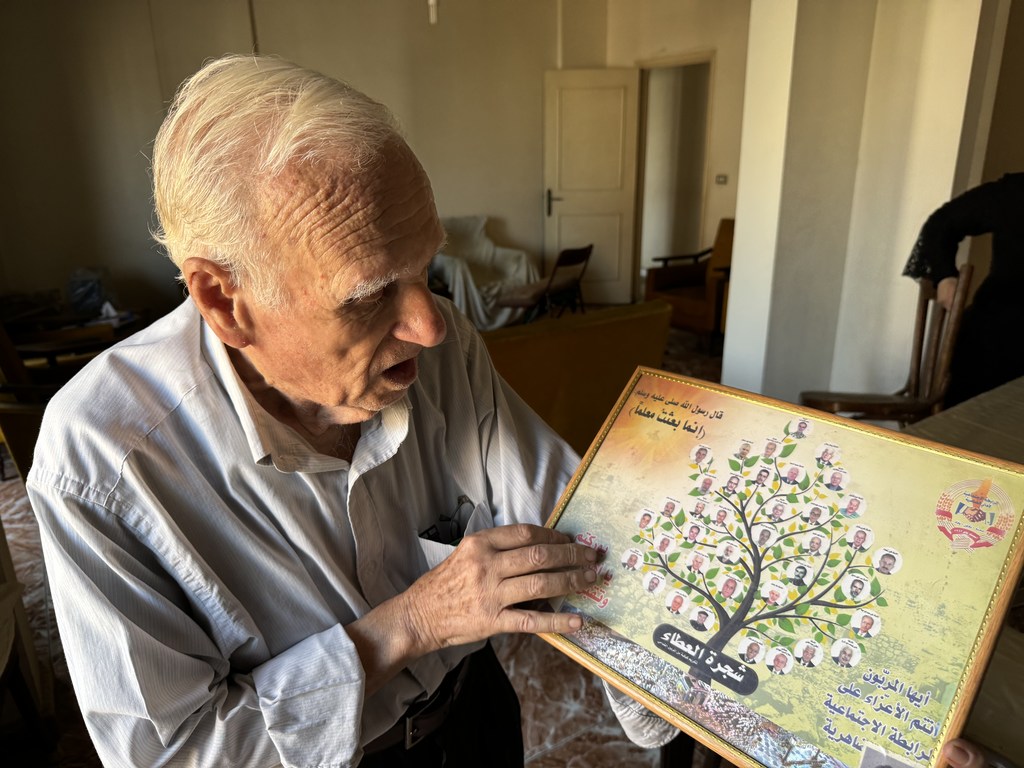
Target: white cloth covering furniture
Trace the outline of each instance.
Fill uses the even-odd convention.
[[[431,265],[431,275],[445,286],[453,303],[481,330],[490,330],[502,327],[516,321],[522,313],[521,309],[495,306],[498,296],[508,286],[525,284],[538,279],[539,273],[535,264],[525,251],[498,246],[485,233],[487,216],[461,216],[441,219],[449,238],[441,252],[436,255]]]

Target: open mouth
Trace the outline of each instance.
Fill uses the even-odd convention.
[[[402,388],[407,388],[413,383],[417,375],[417,363],[415,357],[401,362],[384,370],[382,375],[386,380],[395,385]]]

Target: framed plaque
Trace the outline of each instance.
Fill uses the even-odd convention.
[[[547,524],[600,551],[596,584],[563,600],[559,609],[582,613],[585,627],[573,635],[543,635],[554,646],[739,766],[931,767],[938,764],[941,744],[960,733],[1024,561],[1024,468],[770,399],[642,367],[635,372]]]

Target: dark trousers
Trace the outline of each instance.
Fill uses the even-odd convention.
[[[489,643],[485,647],[471,656],[467,676],[444,724],[435,732],[407,751],[401,744],[381,752],[364,756],[359,768],[479,768],[482,764],[499,768],[522,768],[524,761],[520,707],[517,695]]]

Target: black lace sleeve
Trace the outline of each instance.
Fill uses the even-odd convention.
[[[965,237],[993,232],[1019,216],[1021,193],[1024,188],[1024,174],[1007,174],[997,181],[985,183],[969,190],[951,200],[932,213],[922,228],[904,269],[903,275],[931,280],[936,284],[945,278],[957,276],[956,256],[959,244]]]
[[[931,264],[926,256],[924,251],[926,246],[923,238],[920,234],[916,241],[902,273],[902,275],[918,279],[929,279],[936,283],[939,281],[934,279],[934,272]]]

